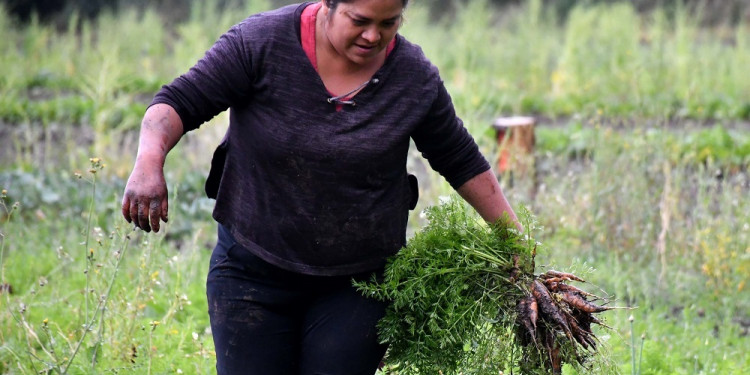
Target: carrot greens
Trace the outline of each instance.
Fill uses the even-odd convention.
[[[521,233],[507,222],[495,225],[487,224],[456,195],[424,210],[429,223],[417,233],[400,252],[389,260],[383,278],[354,284],[365,295],[392,302],[385,316],[379,323],[380,340],[389,344],[385,370],[398,374],[497,374],[501,371],[517,370],[524,374],[559,373],[563,363],[585,371],[596,365],[598,373],[615,373],[615,369],[606,369],[606,359],[595,355],[595,338],[589,326],[600,321],[588,318],[589,313],[571,309],[560,296],[558,284],[581,279],[571,274],[554,271],[538,276],[534,275],[534,260],[538,245],[531,234],[536,230],[535,220],[527,210],[519,210],[526,233]],[[556,278],[555,290],[550,290],[544,280]],[[579,323],[575,318],[587,313]],[[574,293],[570,287],[565,293]]]

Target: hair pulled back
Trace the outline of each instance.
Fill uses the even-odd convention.
[[[335,10],[339,3],[352,3],[358,0],[325,0],[325,3],[328,8],[332,10]],[[406,8],[409,0],[402,0],[403,7]]]

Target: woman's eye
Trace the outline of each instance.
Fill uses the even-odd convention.
[[[355,26],[363,26],[367,24],[367,21],[363,20],[353,19],[352,21]]]

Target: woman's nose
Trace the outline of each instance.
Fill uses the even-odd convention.
[[[374,44],[378,42],[380,38],[380,33],[377,27],[368,27],[368,28],[364,30],[362,34],[362,38],[369,42],[369,43]]]

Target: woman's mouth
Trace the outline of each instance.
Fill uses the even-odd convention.
[[[355,46],[360,52],[365,53],[370,53],[374,50],[375,50],[377,46],[375,45],[369,46],[367,45],[355,44]]]

